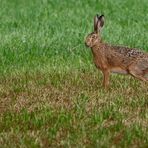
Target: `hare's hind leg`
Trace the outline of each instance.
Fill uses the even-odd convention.
[[[148,80],[148,67],[145,71],[144,69],[144,75]]]
[[[145,72],[144,71],[140,69],[141,68],[136,65],[138,64],[133,64],[135,65],[131,65],[129,68],[129,73],[136,78],[142,81],[147,82],[148,82],[148,78],[145,77]]]
[[[103,86],[106,90],[108,88],[109,84],[109,82],[110,70],[106,69],[102,71],[103,73]]]

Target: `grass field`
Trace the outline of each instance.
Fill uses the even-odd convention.
[[[93,18],[96,13],[105,14],[105,26],[101,33],[104,40],[109,43],[139,48],[148,51],[148,15],[147,11],[148,5],[147,0],[103,0],[105,1],[97,0],[77,0],[17,0],[0,0],[0,148],[11,147],[135,147],[148,147],[148,85],[137,80],[129,76],[116,75],[112,75],[110,88],[107,92],[101,87],[102,76],[101,72],[97,70],[93,64],[91,50],[85,47],[84,42],[85,36],[93,30]]]

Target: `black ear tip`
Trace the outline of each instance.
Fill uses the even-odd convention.
[[[103,13],[100,17],[104,17]]]
[[[97,18],[101,18],[104,17],[104,14],[100,15],[100,16],[97,14],[96,13]]]

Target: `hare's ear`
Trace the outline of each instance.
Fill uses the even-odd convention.
[[[96,32],[97,34],[98,30],[98,17],[97,14],[94,18],[94,32]]]
[[[100,15],[97,15],[98,21],[97,26],[99,30],[104,26],[104,15],[98,16]]]

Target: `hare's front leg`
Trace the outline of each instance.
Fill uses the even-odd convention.
[[[106,69],[102,71],[103,73],[103,86],[106,90],[108,88],[109,84],[109,82],[110,70]]]

